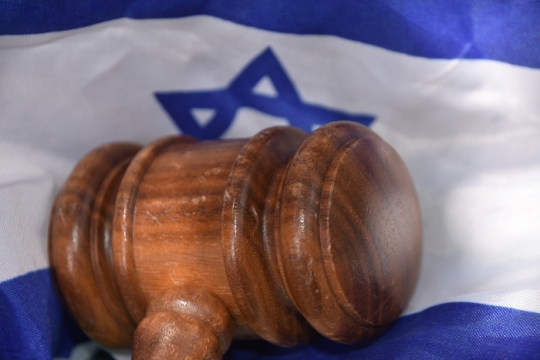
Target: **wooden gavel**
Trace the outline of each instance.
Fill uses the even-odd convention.
[[[419,205],[410,175],[396,151],[368,128],[351,122],[335,122],[320,128],[310,135],[290,126],[265,129],[250,139],[201,141],[185,136],[174,136],[161,139],[145,147],[124,143],[104,145],[86,155],[76,166],[57,196],[52,212],[49,233],[49,254],[53,278],[63,301],[83,330],[96,341],[108,347],[133,347],[133,359],[221,358],[233,339],[260,338],[281,346],[293,346],[306,343],[317,332],[337,342],[352,344],[367,341],[383,332],[401,314],[412,294],[418,277],[422,238]]]

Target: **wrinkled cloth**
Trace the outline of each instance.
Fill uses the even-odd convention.
[[[107,350],[87,338],[63,309],[52,283],[47,254],[47,229],[53,198],[77,161],[91,149],[110,141],[129,141],[146,144],[159,137],[182,132],[203,139],[248,137],[269,126],[293,125],[310,132],[330,121],[349,119],[371,127],[398,151],[409,168],[418,193],[423,217],[424,242],[420,278],[407,310],[386,333],[368,344],[346,346],[322,339],[302,348],[284,349],[262,342],[234,342],[225,359],[375,359],[534,358],[540,351],[540,103],[540,4],[530,1],[513,2],[467,1],[421,3],[384,0],[357,2],[341,0],[232,2],[228,1],[91,1],[60,4],[54,1],[24,2],[5,0],[0,5],[0,359],[57,359],[129,358],[129,352]]]

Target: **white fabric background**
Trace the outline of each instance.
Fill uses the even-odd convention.
[[[153,96],[155,91],[193,90],[212,90],[223,88],[259,53],[270,46],[294,83],[303,101],[349,112],[375,114],[377,118],[372,128],[397,149],[407,163],[417,187],[423,213],[425,241],[420,282],[406,313],[416,312],[436,304],[458,300],[500,305],[540,313],[540,103],[537,90],[540,86],[540,71],[488,60],[436,60],[414,57],[335,37],[280,34],[246,27],[214,18],[198,16],[183,19],[138,21],[123,19],[65,32],[25,36],[5,36],[0,38],[0,68],[4,69],[0,89],[0,281],[47,266],[46,237],[49,210],[55,193],[75,162],[93,147],[109,141],[130,140],[145,143],[178,130]],[[283,124],[287,121],[243,107],[224,137],[247,137],[268,126]]]

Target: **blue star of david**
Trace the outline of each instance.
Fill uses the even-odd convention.
[[[325,107],[303,102],[299,96],[292,82],[271,49],[267,48],[246,66],[243,70],[230,84],[227,88],[218,90],[185,92],[180,91],[170,92],[155,92],[157,99],[183,133],[191,135],[201,139],[214,139],[220,137],[232,123],[239,108],[248,107],[270,115],[287,119],[290,125],[300,128],[308,132],[321,125],[338,120],[351,120],[368,126],[373,122],[375,117],[367,114],[354,114],[333,110]],[[275,89],[275,96],[268,96],[254,92],[254,87],[265,77],[269,77]],[[192,109],[215,109],[215,113],[210,121],[201,127],[192,114]]]

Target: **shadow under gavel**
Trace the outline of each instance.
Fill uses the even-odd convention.
[[[311,136],[293,127],[277,127],[264,130],[250,139],[201,141],[183,135],[160,139],[145,147],[124,143],[115,143],[101,146],[84,157],[76,166],[57,196],[51,216],[49,234],[49,254],[53,278],[63,301],[83,330],[94,340],[108,347],[133,347],[133,359],[194,359],[221,358],[233,339],[261,338],[280,346],[304,345],[317,332],[334,341],[351,344],[367,341],[382,333],[401,314],[412,294],[418,277],[422,238],[419,205],[410,175],[396,151],[368,128],[352,122],[335,122],[319,128]]]

